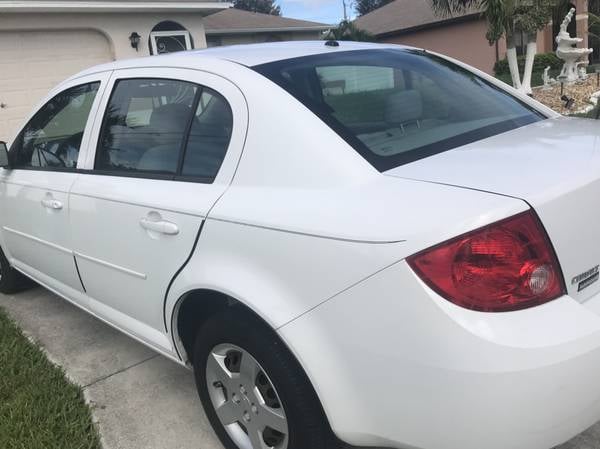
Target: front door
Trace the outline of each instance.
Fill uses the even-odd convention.
[[[240,92],[232,84],[216,76],[182,69],[136,69],[117,72],[111,82],[111,94],[102,109],[107,111],[96,123],[97,145],[95,156],[88,161],[88,168],[76,181],[71,191],[70,202],[75,255],[83,282],[90,299],[90,307],[99,315],[163,350],[171,350],[171,342],[165,335],[163,305],[168,286],[179,269],[183,266],[193,250],[203,222],[209,211],[230,183],[241,149],[246,127],[245,104]]]
[[[0,170],[0,223],[4,248],[11,264],[52,288],[72,297],[74,291],[82,292],[73,254],[70,227],[68,193],[78,175],[76,171],[79,158],[85,160],[85,150],[89,137],[88,117],[97,105],[102,82],[108,79],[108,75],[100,75],[72,82],[51,98],[28,122],[12,144],[10,151],[11,170]]]

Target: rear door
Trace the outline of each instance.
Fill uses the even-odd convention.
[[[11,264],[47,285],[72,298],[82,291],[73,256],[69,217],[68,192],[78,176],[77,166],[85,160],[85,151],[89,142],[91,123],[105,84],[111,74],[107,73],[78,79],[62,86],[30,119],[15,139],[10,150],[12,170],[0,170],[0,222],[4,247]]]
[[[94,128],[96,151],[91,153],[86,166],[71,190],[70,201],[75,255],[83,283],[90,298],[90,307],[99,315],[154,345],[169,350],[171,345],[164,332],[163,302],[170,282],[189,257],[207,214],[229,184],[241,152],[247,125],[247,108],[242,95],[234,85],[216,75],[184,69],[153,69],[126,70],[115,73],[109,85],[109,90]]]

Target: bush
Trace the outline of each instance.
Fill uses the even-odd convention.
[[[562,68],[563,62],[553,53],[544,53],[535,55],[533,72],[542,72],[546,67],[550,66],[552,70],[558,70]],[[506,58],[495,63],[494,71],[497,76],[504,75],[509,75],[510,71],[507,59]],[[521,73],[524,71],[525,61],[525,56],[518,56],[518,61],[519,69]]]

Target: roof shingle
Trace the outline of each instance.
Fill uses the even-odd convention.
[[[380,35],[400,31],[429,26],[464,17],[472,16],[480,14],[479,9],[471,9],[462,14],[447,16],[441,16],[436,14],[431,7],[429,0],[396,0],[359,18],[355,22],[356,26],[375,35]]]
[[[259,13],[251,12],[233,8],[230,8],[205,17],[204,22],[206,32],[212,34],[218,33],[219,31],[228,32],[239,30],[254,30],[258,32],[262,30],[284,30],[305,29],[324,30],[330,28],[330,26],[322,23],[313,22]]]

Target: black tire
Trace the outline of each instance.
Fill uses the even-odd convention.
[[[333,449],[339,447],[337,440],[333,435],[316,394],[306,375],[297,361],[274,332],[258,319],[249,313],[231,308],[209,319],[199,331],[194,348],[194,369],[197,388],[206,413],[212,426],[225,448],[230,449],[239,449],[238,445],[231,439],[218,417],[210,398],[206,378],[206,367],[209,354],[217,345],[228,344],[234,345],[249,353],[262,367],[277,391],[288,422],[288,442],[287,449]]]
[[[9,294],[21,291],[29,287],[31,283],[26,277],[12,267],[11,266],[1,248],[0,249],[0,293]]]

